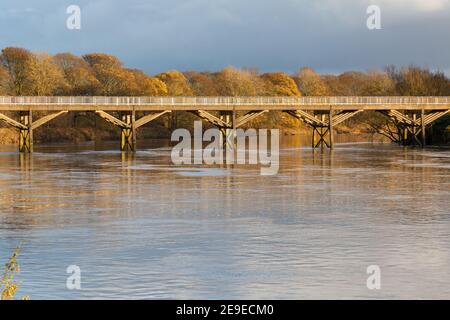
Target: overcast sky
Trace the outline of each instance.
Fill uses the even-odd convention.
[[[337,73],[346,70],[364,70],[383,67],[388,64],[405,65],[412,63],[444,71],[450,75],[450,0],[179,0],[0,0],[0,47],[19,46],[35,51],[44,51],[52,53],[69,51],[78,54],[93,52],[104,52],[116,55],[129,67],[142,69],[151,74],[171,69],[186,70],[217,70],[230,65],[241,67],[253,67],[263,71],[284,71],[292,73],[302,66],[310,66],[321,72]],[[366,25],[367,16],[366,11],[369,4],[377,4],[381,9],[382,30],[369,30]],[[81,8],[81,30],[70,30],[66,27],[67,7],[74,4]]]

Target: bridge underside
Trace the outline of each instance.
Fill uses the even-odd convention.
[[[426,130],[438,119],[450,113],[450,109],[423,109],[405,110],[390,109],[376,110],[390,119],[397,130],[387,133],[380,130],[379,133],[389,137],[393,141],[406,145],[426,146]],[[311,148],[334,148],[333,134],[335,127],[354,116],[368,109],[365,108],[345,109],[328,107],[328,110],[322,109],[316,110],[294,109],[280,110],[310,126],[312,134]],[[153,111],[137,119],[135,110],[123,110],[115,111],[116,116],[104,110],[94,110],[96,115],[117,127],[121,129],[120,150],[136,152],[136,131],[141,127],[170,112],[172,110]],[[278,110],[278,108],[246,111],[243,115],[237,116],[237,110],[226,111],[217,109],[218,115],[202,109],[189,111],[205,121],[219,128],[225,138],[224,141],[229,143],[234,131],[260,116],[272,110]],[[0,120],[15,128],[19,131],[19,151],[26,153],[33,152],[33,131],[52,120],[68,112],[67,110],[55,111],[34,121],[33,116],[33,111],[19,111],[19,121],[0,113]]]
[[[431,126],[433,122],[450,113],[450,110],[441,110],[427,111],[423,110],[419,111],[405,111],[401,112],[397,110],[384,110],[380,111],[377,111],[389,118],[393,123],[396,129],[395,131],[391,130],[389,132],[383,131],[379,131],[380,134],[383,134],[395,142],[405,145],[414,145],[425,146],[427,141],[426,136],[427,129]]]

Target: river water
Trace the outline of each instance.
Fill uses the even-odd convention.
[[[113,144],[103,146],[83,145],[36,146],[36,152],[30,156],[16,154],[16,147],[1,147],[0,152],[0,261],[4,262],[17,244],[22,243],[21,270],[16,277],[21,283],[20,292],[34,299],[167,299],[219,299],[414,298],[450,298],[450,150],[435,148],[406,148],[385,143],[338,142],[334,151],[312,151],[301,138],[283,137],[279,173],[273,176],[261,176],[259,166],[175,166],[171,164],[168,141],[154,141],[142,146],[136,155],[122,155]],[[67,269],[71,264],[81,268],[81,290],[66,289]],[[380,266],[381,290],[369,290],[366,285],[368,265]]]

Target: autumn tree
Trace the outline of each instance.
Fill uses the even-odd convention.
[[[3,49],[0,58],[1,65],[6,69],[10,77],[12,87],[10,91],[15,95],[20,95],[29,94],[28,90],[30,83],[29,77],[34,58],[31,52],[25,49],[12,47],[8,47]]]
[[[122,64],[117,57],[110,55],[98,53],[84,55],[83,58],[93,70],[95,76],[100,83],[101,90],[101,94],[111,96],[128,95],[129,77],[130,73],[122,67]]]
[[[316,73],[313,69],[309,68],[303,68],[297,73],[296,80],[299,89],[302,95],[309,96],[324,96],[329,95],[329,89],[327,85],[320,75]]]
[[[10,76],[6,68],[0,65],[0,95],[7,95],[9,94],[12,87],[12,81]]]
[[[395,95],[396,91],[394,82],[389,75],[385,72],[375,70],[373,71],[369,71],[366,75],[362,85],[361,84],[359,95],[366,96],[386,96]]]
[[[184,73],[185,77],[186,77],[193,92],[194,96],[218,96],[219,94],[216,84],[213,79],[213,77],[210,73],[204,72],[189,71]]]
[[[58,95],[67,90],[68,88],[68,84],[64,78],[64,74],[57,64],[55,63],[50,55],[43,53],[34,55],[31,64],[29,77],[30,85],[30,94],[38,96],[43,96]]]
[[[450,80],[440,71],[435,72],[415,66],[404,67],[399,70],[392,66],[386,68],[388,74],[395,83],[395,86],[398,94],[408,96],[431,96],[450,95]]]
[[[143,72],[139,70],[133,69],[127,69],[130,77],[129,81],[130,91],[129,90],[130,95],[139,96],[163,96],[168,94],[168,90],[166,84],[157,78],[148,76]]]
[[[273,96],[300,96],[301,94],[294,80],[288,75],[282,72],[277,72],[273,73],[264,73],[261,77],[265,84],[265,91],[266,95]]]
[[[238,69],[233,67],[228,67],[214,75],[214,79],[219,95],[226,96],[255,96],[259,95],[263,93],[265,88],[264,81],[260,78],[255,70],[242,69]]]
[[[192,96],[193,94],[192,89],[189,83],[184,74],[178,71],[172,70],[156,75],[156,79],[157,78],[166,84],[168,91],[168,95],[173,96]]]
[[[95,95],[100,94],[101,86],[89,64],[81,58],[70,53],[62,53],[54,55],[54,60],[63,72],[69,87],[65,94],[72,95]]]

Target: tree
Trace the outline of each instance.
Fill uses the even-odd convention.
[[[218,93],[223,96],[256,96],[263,93],[265,88],[264,81],[260,78],[255,70],[242,69],[238,69],[233,67],[228,67],[214,75],[214,80],[218,89]]]
[[[27,91],[30,83],[29,79],[30,73],[34,58],[31,52],[25,49],[12,47],[8,47],[3,49],[0,58],[1,65],[7,70],[11,79],[11,93],[15,95],[22,95],[30,93]]]
[[[93,53],[91,54],[87,54],[83,56],[83,58],[89,65],[93,66],[97,65],[101,65],[105,67],[116,68],[122,68],[122,62],[116,57],[115,56],[101,53]]]
[[[388,66],[386,70],[390,77],[394,82],[398,94],[408,96],[429,96],[450,95],[450,80],[440,71],[435,72],[412,65],[412,66],[402,68],[399,70],[392,66]]]
[[[54,61],[60,68],[64,74],[65,79],[67,82],[69,87],[65,94],[72,95],[96,95],[100,93],[101,85],[95,76],[94,72],[86,61],[81,58],[70,53],[61,53],[54,56]]]
[[[300,96],[301,94],[295,82],[291,77],[286,74],[282,72],[277,72],[273,73],[264,73],[261,77],[265,83],[265,93],[270,96]]]
[[[6,68],[0,65],[0,95],[7,95],[9,94],[12,87],[12,81],[10,76]]]
[[[202,72],[202,73],[194,71],[184,72],[185,77],[186,77],[195,96],[219,96],[218,90],[211,74],[206,72]]]
[[[369,71],[366,75],[364,82],[361,87],[359,95],[366,96],[386,96],[395,95],[395,84],[393,80],[389,76],[387,73],[379,71]]]
[[[193,92],[188,81],[184,75],[178,71],[172,70],[157,75],[156,78],[157,78],[166,84],[169,96],[192,96]]]
[[[65,81],[63,72],[56,63],[54,63],[53,59],[50,55],[43,53],[35,55],[31,63],[29,79],[30,83],[30,91],[31,95],[44,96],[56,95],[60,94],[68,89],[68,83]]]
[[[298,73],[296,78],[299,89],[302,95],[309,96],[324,96],[329,95],[330,90],[323,79],[313,69],[309,68],[302,68]]]
[[[130,90],[128,94],[138,96],[162,96],[167,95],[168,91],[166,84],[160,80],[156,78],[148,76],[143,72],[139,70],[131,69],[126,69],[129,73],[130,77]]]
[[[122,68],[122,64],[117,57],[110,55],[98,53],[94,53],[85,55],[84,54],[83,58],[93,70],[95,76],[100,83],[101,90],[101,94],[112,96],[126,95],[128,94],[129,78],[130,72]]]

